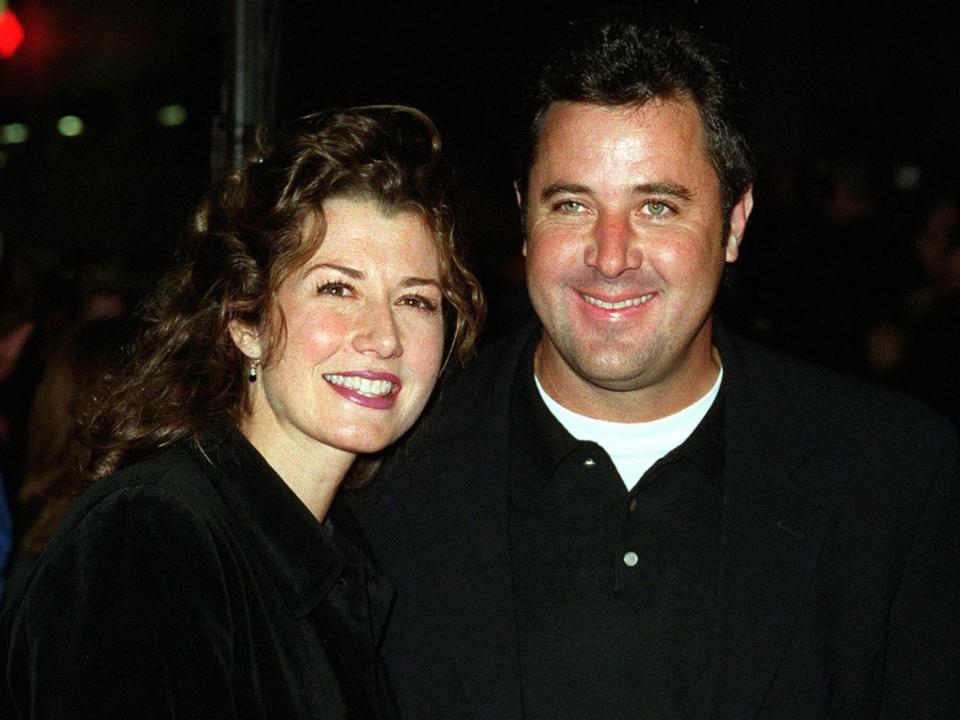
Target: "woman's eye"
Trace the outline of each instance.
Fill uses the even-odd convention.
[[[337,297],[347,297],[353,295],[353,289],[349,284],[339,281],[332,281],[317,285],[317,295],[327,295]]]
[[[437,303],[427,297],[417,294],[403,297],[400,302],[401,304],[428,312],[435,312],[437,309]]]
[[[644,207],[645,207],[647,214],[657,217],[665,215],[669,212],[670,208],[663,202],[652,201],[646,203]]]

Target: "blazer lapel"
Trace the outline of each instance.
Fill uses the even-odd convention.
[[[810,579],[829,521],[829,511],[807,496],[795,480],[807,457],[801,431],[787,399],[771,378],[754,375],[735,345],[719,342],[727,380],[722,555],[718,594],[718,625],[717,718],[754,718],[772,679]]]
[[[472,717],[511,720],[519,720],[522,712],[518,657],[510,567],[505,479],[506,465],[493,458],[475,457],[465,461],[476,467],[493,460],[497,473],[477,472],[466,475],[460,463],[455,473],[466,481],[457,485],[463,494],[440,507],[431,504],[431,498],[412,496],[408,518],[415,536],[425,541],[420,547],[423,580],[431,590],[437,615],[450,654],[454,659]],[[452,477],[447,472],[437,477]]]
[[[521,720],[522,706],[511,572],[508,520],[509,426],[510,393],[520,354],[526,339],[510,348],[499,361],[476,373],[469,392],[460,397],[456,388],[447,394],[457,399],[440,417],[429,446],[438,452],[424,452],[424,463],[417,469],[422,481],[410,488],[405,508],[412,536],[417,541],[422,582],[429,586],[449,656],[453,657],[472,717],[502,720]]]

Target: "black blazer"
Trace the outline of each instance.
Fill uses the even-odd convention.
[[[723,360],[726,404],[722,563],[719,575],[713,700],[705,718],[792,720],[823,718],[960,718],[960,540],[956,433],[946,422],[909,399],[776,355],[718,329],[715,340]],[[397,596],[385,643],[388,667],[404,717],[421,720],[520,720],[522,711],[510,570],[507,492],[510,391],[528,330],[483,351],[468,371],[448,385],[429,420],[422,449],[392,470],[385,493],[359,505],[379,566],[396,586]]]
[[[37,563],[23,593],[2,619],[3,673],[0,685],[0,718],[19,718],[197,718],[248,719],[347,718],[359,720],[395,717],[395,706],[385,687],[376,651],[393,593],[351,538],[351,513],[332,510],[333,532],[321,525],[246,440],[234,430],[224,442],[199,451],[184,443],[95,484],[79,501]]]

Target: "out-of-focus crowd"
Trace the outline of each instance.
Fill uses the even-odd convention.
[[[787,353],[852,374],[863,376],[917,396],[960,424],[960,196],[952,185],[941,181],[898,193],[880,181],[865,161],[841,156],[813,179],[789,175],[780,199],[760,196],[740,261],[722,298],[721,316],[737,329]]]
[[[31,565],[83,489],[80,471],[85,446],[79,431],[79,420],[96,402],[99,387],[111,382],[111,376],[123,366],[125,349],[135,333],[135,322],[128,312],[129,301],[123,293],[89,278],[91,268],[42,275],[10,251],[0,255],[0,489],[0,567],[5,567],[0,593],[8,596],[27,575]]]

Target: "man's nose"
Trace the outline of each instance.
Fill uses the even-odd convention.
[[[593,242],[585,250],[585,263],[599,271],[604,276],[610,278],[617,277],[627,270],[639,268],[643,258],[638,235],[627,213],[601,213],[594,230]]]
[[[367,304],[360,320],[361,324],[353,338],[353,346],[358,352],[384,358],[399,357],[403,352],[400,330],[391,304],[386,301],[372,301]]]

